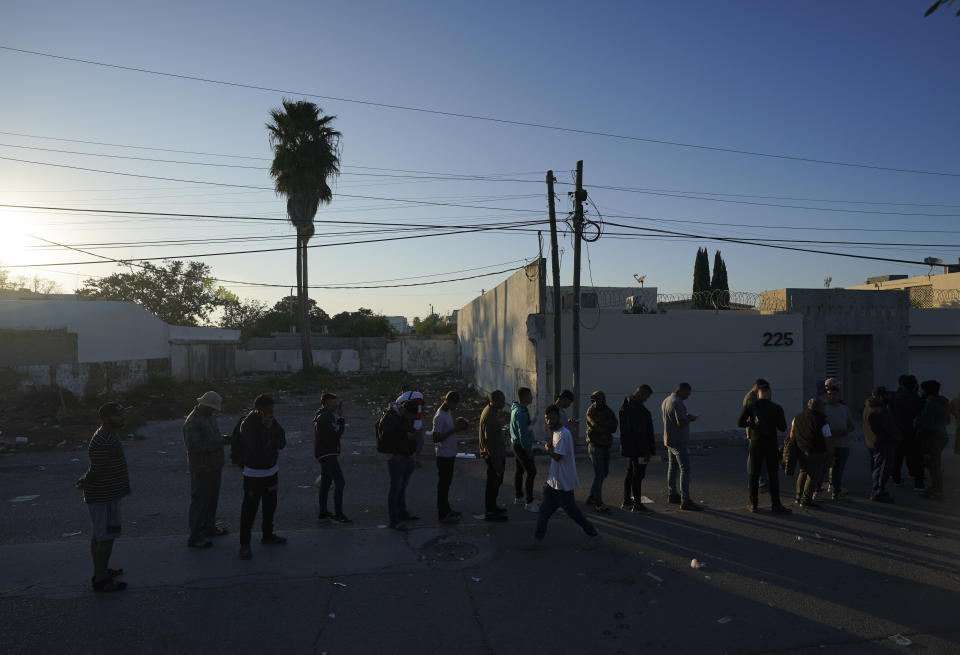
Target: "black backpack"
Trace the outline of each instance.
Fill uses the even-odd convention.
[[[246,417],[245,415],[238,420],[231,434],[230,445],[230,459],[232,464],[241,468],[244,463],[244,455],[240,432],[242,424]]]
[[[389,415],[393,410],[388,406],[381,414],[375,424],[376,447],[378,452],[392,454],[395,452],[394,444],[388,444],[388,436],[385,440],[384,429],[384,423],[389,421]]]

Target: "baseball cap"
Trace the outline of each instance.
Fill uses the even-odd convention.
[[[109,402],[102,405],[98,408],[98,417],[102,419],[108,418],[108,417],[121,414],[125,408],[117,402]]]
[[[839,378],[835,377],[830,377],[825,380],[824,385],[824,389],[839,389],[841,386],[841,382]]]

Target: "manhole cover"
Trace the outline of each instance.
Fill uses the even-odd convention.
[[[480,550],[475,544],[459,541],[440,538],[425,543],[421,549],[421,554],[427,559],[435,561],[452,562],[461,562],[469,560],[479,555]]]

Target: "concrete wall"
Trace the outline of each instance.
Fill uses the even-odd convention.
[[[108,362],[169,358],[168,325],[133,302],[69,300],[42,300],[0,300],[0,329],[21,330],[63,330],[78,335],[77,361],[81,363]]]
[[[354,338],[316,337],[311,339],[314,363],[329,370],[344,373],[351,372],[406,371],[414,373],[425,373],[457,370],[457,343],[453,337],[440,336],[435,338],[401,337],[395,339],[358,337]],[[298,371],[301,367],[301,356],[299,348],[299,337],[293,339],[286,337],[251,339],[244,349],[237,350],[236,361],[236,371]]]
[[[918,380],[935,379],[940,380],[942,387],[941,393],[949,398],[955,397],[960,391],[960,309],[909,309],[909,373],[917,376]],[[896,387],[896,378],[886,383],[891,388]]]
[[[205,342],[178,342],[171,342],[170,365],[171,373],[174,378],[181,381],[197,381],[223,379],[232,375],[236,372],[238,346],[236,342],[219,341]]]
[[[11,367],[27,365],[51,365],[76,362],[78,347],[77,335],[70,333],[65,329],[35,330],[0,330],[0,367]]]
[[[659,405],[680,381],[692,384],[693,393],[687,404],[689,411],[702,417],[693,425],[693,433],[737,430],[736,421],[744,396],[756,378],[762,377],[771,382],[775,398],[789,416],[800,410],[802,399],[803,344],[802,317],[788,314],[764,315],[733,312],[692,312],[634,315],[612,310],[601,312],[588,329],[581,329],[581,408],[584,415],[590,403],[589,393],[602,389],[614,410],[639,384],[646,383],[655,390],[647,404],[654,416],[656,430],[663,431]],[[565,313],[562,353],[564,378],[569,381],[573,354],[569,314]],[[545,338],[541,352],[552,358],[552,339]],[[547,315],[547,324],[552,326],[552,316]]]
[[[170,375],[170,361],[168,357],[148,360],[143,359],[97,363],[92,362],[54,365],[49,366],[35,365],[14,367],[18,380],[18,387],[22,391],[45,386],[57,386],[80,396],[91,398],[103,398],[113,392],[126,390],[146,381],[149,377],[157,375]]]
[[[764,293],[765,299],[776,299],[776,304],[802,316],[804,341],[803,389],[806,396],[815,392],[817,381],[827,375],[827,337],[869,337],[872,352],[871,371],[863,373],[869,380],[863,379],[858,386],[869,394],[869,388],[878,384],[888,385],[908,368],[908,297],[900,291],[869,291],[834,289],[783,289]],[[866,397],[848,397],[843,398],[851,407],[861,407]]]
[[[459,310],[457,320],[458,338],[460,345],[460,369],[462,377],[472,381],[483,391],[501,389],[510,401],[516,397],[516,389],[522,386],[530,387],[534,392],[537,405],[543,407],[550,388],[537,382],[546,378],[546,360],[538,355],[536,343],[543,339],[543,315],[537,315],[541,308],[538,273],[542,268],[542,262],[533,264],[515,273],[502,283],[472,301]]]

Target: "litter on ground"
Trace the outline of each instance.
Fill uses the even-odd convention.
[[[721,624],[725,624],[730,622],[734,619],[728,616],[724,616],[717,620],[717,623]]]
[[[39,497],[39,494],[35,495],[23,495],[12,498],[8,502],[14,503],[27,502],[31,501]]]

